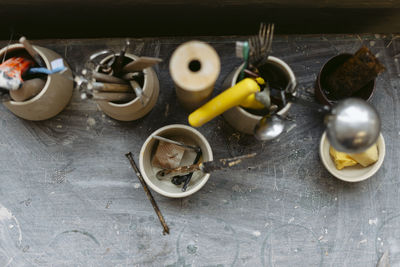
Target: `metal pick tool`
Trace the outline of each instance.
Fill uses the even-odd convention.
[[[248,154],[232,158],[221,159],[210,161],[205,162],[201,162],[196,164],[186,166],[182,166],[174,169],[164,169],[157,172],[156,177],[159,179],[169,178],[169,176],[177,176],[175,175],[190,173],[199,170],[205,173],[209,173],[213,171],[225,169],[230,168],[241,163],[245,159],[251,158],[257,155],[256,153]]]

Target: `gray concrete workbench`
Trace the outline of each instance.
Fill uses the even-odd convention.
[[[392,265],[400,264],[400,165],[399,160],[400,138],[400,39],[393,35],[301,35],[277,36],[274,41],[272,55],[282,58],[292,67],[300,84],[305,88],[312,88],[320,67],[331,57],[342,52],[354,52],[364,43],[377,54],[388,70],[377,79],[377,89],[372,101],[379,111],[382,119],[382,132],[386,142],[386,159],[378,173],[368,180],[353,184],[342,182],[329,174],[319,159],[318,148],[323,129],[322,117],[301,106],[294,106],[290,112],[293,127],[278,140],[268,143],[257,142],[255,138],[237,133],[220,117],[200,128],[212,146],[215,158],[234,156],[255,151],[258,155],[248,167],[227,172],[214,172],[205,186],[196,194],[184,199],[169,199],[153,193],[172,233],[163,237],[161,226],[124,154],[132,150],[136,161],[142,144],[151,132],[165,125],[176,123],[187,124],[187,114],[177,102],[168,68],[169,58],[176,46],[191,38],[132,39],[130,52],[141,55],[162,57],[165,61],[155,68],[160,81],[161,90],[157,105],[147,116],[137,121],[124,123],[113,120],[102,114],[93,102],[81,101],[76,91],[67,109],[53,119],[41,122],[24,121],[11,114],[4,106],[0,105],[0,156],[1,162],[0,185],[0,266],[370,266],[374,266],[384,251],[389,250]],[[84,60],[93,52],[107,47],[119,51],[125,39],[97,39],[93,40],[41,40],[32,43],[50,48],[64,56],[74,70],[79,70]],[[217,94],[224,78],[241,61],[234,56],[234,37],[200,38],[211,43],[221,56],[222,69],[213,94]]]

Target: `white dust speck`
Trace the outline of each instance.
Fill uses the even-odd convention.
[[[325,230],[325,234],[328,234],[328,230],[326,228]]]
[[[15,225],[11,224],[9,226],[10,229],[14,228],[14,226]]]
[[[264,226],[266,229],[269,225],[269,223],[267,221]]]
[[[96,124],[96,120],[94,118],[90,117],[87,119],[87,124],[91,127],[95,126]]]
[[[367,239],[364,239],[360,241],[359,244],[362,244],[367,243]]]
[[[370,224],[368,225],[374,225],[372,224],[377,225],[378,219],[379,218],[374,218],[376,219],[369,219],[368,223]]]
[[[296,209],[300,207],[298,206],[293,207]]]
[[[52,195],[56,193],[54,191],[49,194]]]
[[[136,189],[140,188],[140,183],[135,183],[134,186],[135,190]]]
[[[57,125],[56,128],[60,129],[64,126],[61,125]]]
[[[121,233],[118,231],[116,231],[117,235],[119,235]]]
[[[288,224],[292,223],[294,221],[294,217],[293,217],[288,220]]]
[[[258,237],[261,235],[260,231],[253,231],[252,234],[253,236]]]
[[[225,199],[222,200],[223,203],[227,203],[228,201]]]
[[[318,239],[320,241],[325,237],[321,235]]]
[[[383,244],[385,243],[381,242],[381,246],[385,245]]]
[[[336,196],[334,200],[337,201],[338,199]]]
[[[376,239],[379,241],[381,241],[381,238],[379,237]]]
[[[360,236],[363,236],[363,232],[360,232]]]

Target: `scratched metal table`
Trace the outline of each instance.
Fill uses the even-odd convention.
[[[155,68],[160,81],[161,90],[157,105],[145,118],[127,123],[115,121],[102,114],[93,102],[81,101],[76,91],[67,109],[53,119],[41,122],[24,121],[11,114],[4,106],[0,105],[0,155],[1,163],[0,182],[0,266],[374,266],[384,251],[389,250],[393,266],[400,263],[400,201],[399,186],[400,86],[400,40],[394,35],[297,35],[293,36],[277,36],[274,41],[272,54],[285,60],[293,69],[301,86],[311,93],[319,68],[331,57],[342,52],[354,52],[363,44],[368,45],[379,57],[388,70],[377,79],[377,89],[372,102],[381,114],[387,152],[385,162],[376,175],[366,181],[354,184],[342,182],[328,174],[318,156],[319,141],[324,129],[321,116],[301,106],[294,106],[290,112],[293,121],[287,132],[280,139],[270,143],[259,143],[252,137],[237,133],[220,117],[200,128],[212,146],[215,158],[234,156],[251,152],[260,154],[244,168],[226,172],[215,172],[205,186],[196,194],[184,199],[167,199],[153,192],[172,234],[163,236],[161,226],[124,154],[132,150],[136,161],[142,144],[151,132],[165,125],[176,123],[187,124],[187,114],[176,101],[173,83],[168,70],[169,58],[177,45],[191,38],[132,39],[130,52],[138,55],[159,56],[165,60]],[[75,71],[80,71],[83,62],[91,52],[108,47],[118,51],[124,43],[124,39],[99,39],[95,40],[41,40],[33,43],[53,49],[65,57]],[[218,93],[224,78],[241,61],[234,57],[234,40],[244,38],[224,37],[199,38],[211,43],[221,56],[222,68],[214,93]]]

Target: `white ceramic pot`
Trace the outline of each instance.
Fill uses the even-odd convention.
[[[202,188],[210,177],[210,175],[199,171],[195,171],[186,191],[184,192],[181,191],[182,186],[177,186],[171,183],[170,179],[165,179],[161,180],[157,179],[156,174],[160,169],[152,166],[151,161],[157,147],[158,140],[154,139],[150,135],[144,143],[141,149],[139,158],[140,170],[145,181],[153,190],[164,196],[174,198],[180,198],[188,196],[196,192]],[[213,157],[212,150],[208,142],[200,132],[191,127],[185,125],[175,124],[171,125],[165,126],[157,130],[152,134],[175,140],[179,139],[183,143],[200,147],[202,154],[201,162],[212,161]],[[183,157],[181,161],[181,166],[193,164],[196,154],[194,151],[189,150],[185,150]]]
[[[228,123],[234,128],[239,131],[248,134],[253,134],[255,126],[262,117],[251,113],[239,106],[236,106],[223,113],[223,116]],[[287,80],[287,82],[291,81],[294,87],[296,84],[296,79],[294,74],[292,70],[285,62],[278,58],[269,55],[268,60],[268,64],[271,64],[277,67],[282,73]],[[240,71],[244,64],[235,69],[227,78],[224,83],[223,88],[226,89],[231,87],[235,85],[239,75]],[[287,105],[278,111],[277,114],[284,116],[287,114],[292,104],[287,102]]]
[[[10,101],[4,102],[4,104],[11,112],[20,117],[27,120],[37,121],[44,120],[54,117],[64,109],[70,101],[73,91],[73,81],[72,72],[64,59],[64,64],[67,70],[60,74],[59,73],[48,75],[47,80],[44,87],[37,95],[30,99],[22,102]],[[53,51],[43,47],[37,46],[33,46],[34,48],[39,54],[45,63],[47,68],[51,70],[51,62],[56,59],[61,58],[61,56]],[[7,50],[7,55],[17,52],[19,50],[26,52],[22,44],[14,44],[0,50],[0,57],[1,59]]]
[[[144,116],[150,112],[155,105],[157,101],[159,93],[159,82],[156,72],[150,67],[143,70],[144,75],[143,92],[147,97],[144,98],[144,104],[142,104],[140,99],[137,97],[131,101],[123,104],[106,101],[97,100],[97,104],[102,111],[107,115],[117,120],[124,121],[132,121],[140,118]],[[126,53],[125,56],[134,60],[138,58],[137,56]],[[112,56],[104,58],[102,62],[108,61]]]

